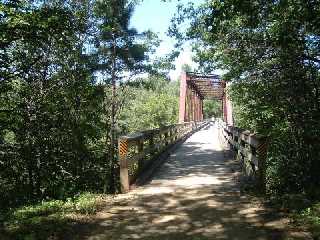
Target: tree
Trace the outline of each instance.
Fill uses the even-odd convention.
[[[95,16],[99,23],[97,41],[98,70],[102,71],[104,83],[111,86],[110,111],[105,111],[108,113],[110,126],[106,134],[110,144],[107,151],[108,155],[107,160],[110,164],[110,169],[109,176],[105,184],[105,193],[109,184],[110,191],[115,192],[116,188],[116,181],[117,159],[116,154],[117,120],[117,116],[121,107],[123,99],[119,99],[120,94],[116,93],[120,88],[120,83],[131,74],[136,74],[143,69],[147,55],[148,47],[143,41],[145,37],[150,36],[146,33],[140,34],[133,28],[129,28],[130,19],[134,10],[135,2],[126,0],[106,0],[102,1],[97,1],[95,7]],[[107,104],[105,108],[110,108]]]
[[[93,80],[87,56],[83,52],[88,30],[88,2],[84,1],[80,4],[75,1],[52,1],[48,2],[7,1],[0,5],[3,13],[1,17],[1,25],[3,32],[1,39],[2,54],[1,71],[1,88],[0,139],[1,154],[0,169],[1,173],[0,188],[7,206],[13,205],[26,201],[48,197],[61,198],[86,188],[88,183],[84,173],[91,170],[86,161],[91,155],[87,142],[96,138],[98,134],[92,134],[95,128],[92,123],[96,120],[98,111],[92,107],[99,99],[98,90],[90,86]],[[95,94],[95,101],[89,101]]]
[[[220,117],[222,116],[221,109],[221,105],[220,101],[211,99],[205,99],[204,101],[204,105],[203,109],[204,113],[204,119],[215,117]]]
[[[179,88],[178,82],[171,82],[166,78],[159,76],[151,76],[153,75],[147,77],[138,79],[129,83],[130,93],[129,97],[130,99],[125,105],[124,109],[121,113],[119,123],[124,134],[149,129],[157,128],[177,123],[178,119],[178,110]]]

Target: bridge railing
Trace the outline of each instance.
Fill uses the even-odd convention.
[[[118,137],[118,151],[120,170],[120,176],[121,192],[129,192],[130,184],[134,183],[141,174],[156,161],[159,159],[160,155],[178,142],[186,138],[191,133],[205,126],[210,122],[205,121],[203,122],[190,122],[167,126],[161,128],[139,132],[124,136]]]
[[[249,178],[255,180],[263,188],[265,188],[265,176],[266,166],[265,164],[267,155],[268,143],[268,138],[237,127],[229,126],[224,122],[220,121],[219,125],[222,131],[222,134],[224,138],[232,147],[236,152],[237,159],[241,161],[243,169],[244,174]]]

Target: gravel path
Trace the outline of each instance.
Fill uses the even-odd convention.
[[[237,165],[234,160],[227,159],[217,137],[218,131],[216,125],[212,124],[192,135],[168,160],[159,170],[150,183],[134,190],[127,194],[119,195],[112,204],[106,202],[107,207],[96,215],[94,219],[83,226],[79,233],[80,239],[108,239],[112,240],[137,239],[167,240],[175,239],[189,240],[222,239],[245,240],[256,239],[260,240],[271,239],[309,239],[308,234],[290,228],[288,219],[263,206],[260,201],[251,197],[240,195],[239,184],[237,180]]]

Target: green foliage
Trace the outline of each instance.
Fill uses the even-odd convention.
[[[177,82],[169,82],[165,79],[161,77],[152,76],[145,79],[139,79],[129,84],[134,86],[131,91],[130,99],[125,107],[121,117],[121,121],[124,125],[125,132],[132,132],[155,128],[176,123],[178,120],[178,86]]]
[[[185,72],[192,72],[192,67],[191,66],[187,64],[183,64],[181,68],[182,71]]]
[[[320,235],[320,205],[319,201],[312,202],[308,200],[306,195],[302,194],[283,194],[282,196],[274,195],[270,198],[272,206],[279,209],[280,211],[288,213],[292,220],[292,224],[301,227],[301,225],[304,229],[308,229],[312,235],[313,239],[319,239]]]
[[[0,238],[8,237],[11,239],[46,239],[52,236],[61,234],[66,230],[71,227],[72,215],[79,214],[94,214],[99,206],[101,200],[101,196],[88,193],[84,193],[77,196],[72,199],[70,198],[65,201],[57,200],[44,201],[40,203],[26,206],[11,210],[4,215],[1,220],[4,222],[4,228],[2,233],[0,230]]]
[[[305,209],[299,214],[296,215],[296,219],[300,224],[307,225],[311,231],[314,239],[319,239],[320,237],[320,203],[316,203],[312,205],[312,206]]]
[[[203,107],[204,115],[204,119],[215,117],[215,118],[220,117],[222,113],[221,112],[221,102],[216,100],[205,99],[203,103],[204,103]]]
[[[116,72],[117,81],[121,81],[123,72],[128,71],[131,73],[135,73],[141,71],[144,66],[150,46],[149,43],[154,36],[151,32],[138,33],[136,29],[129,27],[130,20],[134,10],[135,5],[134,1],[122,0],[105,0],[101,1],[96,1],[94,8],[94,16],[98,22],[97,42],[96,47],[98,60],[97,63],[97,70],[102,70],[104,74],[104,81],[107,83],[111,83],[112,78],[112,74]]]
[[[17,205],[25,202],[48,197],[52,197],[61,199],[88,188],[97,190],[101,187],[89,176],[95,172],[98,181],[101,171],[96,171],[104,167],[99,158],[99,153],[90,148],[89,142],[97,141],[101,136],[100,114],[99,103],[103,98],[100,89],[92,85],[93,78],[91,70],[88,66],[87,56],[81,51],[87,36],[84,32],[88,28],[87,9],[80,5],[68,3],[60,4],[39,2],[35,5],[22,1],[12,5],[8,2],[1,5],[4,13],[1,23],[5,31],[1,43],[4,47],[3,53],[7,64],[1,70],[5,79],[1,81],[0,104],[0,146],[1,152],[0,159],[1,183],[0,192],[2,196],[0,204],[5,207]]]

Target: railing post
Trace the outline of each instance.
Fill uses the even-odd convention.
[[[166,147],[169,143],[168,140],[168,131],[166,130],[164,134],[164,143]]]
[[[173,135],[174,137],[173,133],[173,129],[170,125],[169,134],[169,143],[170,145],[174,142]]]
[[[265,192],[266,186],[266,162],[267,156],[268,142],[268,138],[260,138],[259,140],[259,144],[256,150],[256,151],[258,158],[258,169],[259,167],[258,178],[259,184],[261,188],[262,191]]]
[[[120,178],[121,192],[124,193],[128,192],[129,190],[129,183],[128,164],[127,158],[128,152],[128,143],[127,139],[123,138],[119,138],[118,143],[118,151],[120,170]]]
[[[250,132],[246,131],[243,131],[241,134],[242,144],[243,150],[243,154],[245,170],[246,175],[250,178],[254,178],[255,176],[255,166],[253,165],[250,153],[251,153],[250,145],[248,141],[249,136]]]
[[[238,140],[237,143],[238,147],[237,151],[237,155],[238,161],[239,159],[242,165],[242,167],[243,167],[245,163],[244,164],[244,160],[241,153],[241,145],[242,147],[241,142],[241,134],[237,128],[238,139],[236,140]]]
[[[235,139],[236,141],[235,137],[234,130],[233,127],[231,133],[232,137],[233,147],[232,145],[234,152],[236,149],[235,145],[236,143]]]
[[[138,146],[138,153],[139,153],[143,152],[144,146],[144,139],[140,140],[139,139]],[[144,166],[144,158],[139,158],[138,165],[138,170],[139,172],[142,171],[142,170]]]
[[[159,136],[160,150],[161,151],[163,151],[164,146],[165,148],[164,136],[163,132],[160,130]]]
[[[153,136],[150,136],[149,139],[149,144],[150,148],[154,149],[154,143]]]

